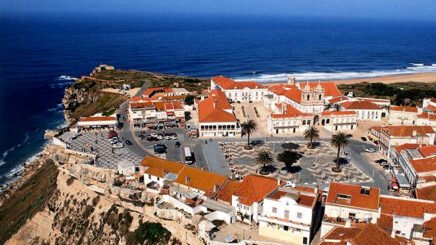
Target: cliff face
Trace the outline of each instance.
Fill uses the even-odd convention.
[[[109,88],[118,89],[124,84],[128,84],[133,88],[142,87],[145,83],[151,87],[181,87],[185,88],[189,91],[194,91],[199,92],[209,86],[209,81],[205,79],[162,74],[139,71],[131,70],[104,70],[91,72],[91,76],[84,76],[77,80],[70,86],[65,89],[64,97],[62,101],[64,106],[64,116],[69,125],[74,124],[82,116],[90,116],[96,113],[112,113],[127,97],[119,93],[112,93],[101,91]]]

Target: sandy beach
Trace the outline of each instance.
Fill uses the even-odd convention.
[[[391,83],[396,83],[415,82],[432,83],[436,83],[436,73],[413,73],[415,74],[393,75],[385,76],[369,78],[362,78],[346,80],[331,80],[337,84],[350,84],[363,82],[374,83],[379,82],[388,84]],[[273,83],[267,83],[270,84],[280,84],[276,82],[271,82]]]

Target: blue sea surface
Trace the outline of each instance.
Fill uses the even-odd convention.
[[[61,101],[64,90],[72,81],[58,79],[60,75],[79,76],[89,73],[95,66],[105,63],[121,69],[135,69],[201,77],[208,77],[220,74],[239,79],[249,79],[261,81],[282,81],[290,74],[300,79],[336,79],[436,71],[436,46],[436,23],[426,22],[387,21],[363,19],[291,18],[240,16],[198,16],[157,15],[131,16],[127,15],[88,16],[84,15],[64,15],[0,16],[0,184],[11,179],[21,163],[41,151],[44,143],[43,136],[44,129],[57,127],[64,123]]]

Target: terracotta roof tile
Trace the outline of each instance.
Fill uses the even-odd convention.
[[[244,178],[239,187],[235,195],[239,197],[239,202],[245,205],[251,206],[255,202],[259,202],[265,198],[269,194],[278,187],[276,179],[268,177],[257,175],[249,175]]]
[[[396,146],[395,147],[396,152],[399,153],[404,150],[411,149],[416,149],[423,145],[423,144],[407,143],[405,144],[404,144]]]
[[[416,191],[416,198],[421,199],[427,200],[434,201],[436,202],[436,185],[432,185],[430,186],[429,186],[421,188],[417,188]]]
[[[381,213],[387,215],[402,216],[422,218],[424,217],[424,213],[436,214],[436,204],[425,200],[411,199],[401,198],[382,196],[380,200]]]
[[[348,101],[341,104],[345,109],[350,110],[381,110],[381,108],[379,106],[372,102],[368,101]]]
[[[313,116],[313,114],[309,113],[304,113],[295,108],[290,105],[286,105],[286,110],[281,114],[272,114],[271,117],[274,118],[289,118],[304,117],[308,117],[312,118]]]
[[[427,119],[431,121],[436,121],[436,114],[430,114],[426,112],[424,112],[420,114],[419,113],[418,118],[425,119]]]
[[[327,97],[334,97],[341,96],[342,94],[334,82],[308,82],[309,85],[311,89],[315,89],[319,84],[324,90],[324,96]],[[300,82],[301,86],[304,87],[303,84],[303,82]]]
[[[412,137],[414,132],[418,135],[422,135],[421,136],[434,133],[433,127],[429,126],[407,126],[403,125],[401,126],[387,126],[382,128],[381,131],[386,133],[391,136],[398,137]]]
[[[335,182],[332,182],[330,185],[326,203],[336,205],[347,206],[365,209],[377,210],[379,205],[379,196],[380,192],[379,188],[375,188],[373,187],[369,188],[369,194],[361,194],[362,187],[358,185],[353,185]],[[345,199],[337,195],[347,195],[351,198]]]
[[[175,181],[177,183],[206,192],[212,192],[216,185],[219,189],[224,183],[227,178],[226,176],[221,175],[214,173],[202,170],[197,168],[186,166],[178,175]]]
[[[226,90],[237,89],[242,89],[246,88],[255,89],[265,88],[265,86],[259,83],[252,81],[245,81],[237,82],[232,79],[222,76],[217,76],[210,79],[215,82],[217,84],[222,88]]]
[[[232,198],[232,194],[233,196],[240,187],[241,183],[241,182],[233,180],[228,180],[222,188],[218,193],[217,197],[218,199],[228,203],[231,204]]]
[[[395,111],[410,112],[416,113],[418,112],[418,108],[417,107],[405,106],[391,106],[390,109],[391,111]]]
[[[416,172],[421,173],[436,171],[436,156],[434,157],[419,159],[413,159],[409,160],[410,164],[412,165]]]
[[[145,173],[149,174],[154,176],[163,177],[168,173],[172,173],[177,174],[187,165],[184,164],[175,162],[149,156],[147,156],[142,160],[141,165],[149,168],[145,170]]]
[[[433,242],[435,242],[436,238],[436,218],[433,218],[429,220],[425,222],[424,222],[423,226],[425,229],[423,236],[428,238],[432,238]]]
[[[399,240],[393,238],[386,232],[375,225],[370,223],[363,223],[357,225],[354,227],[345,228],[347,227],[337,227],[332,230],[324,236],[323,241],[327,240],[339,240],[342,242],[347,242],[354,245],[371,245],[375,244],[392,245],[397,245],[401,244]]]
[[[419,147],[418,149],[420,152],[424,157],[428,157],[435,156],[436,154],[436,145],[430,145],[432,146],[427,146]]]
[[[237,122],[236,118],[233,113],[228,112],[224,110],[232,110],[232,108],[228,102],[227,98],[223,92],[217,89],[211,91],[208,98],[198,102],[198,106],[199,122]]]

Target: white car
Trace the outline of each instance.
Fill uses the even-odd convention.
[[[175,140],[179,139],[178,138],[177,135],[172,135],[171,134],[170,139]]]
[[[151,133],[150,136],[158,138],[158,134],[156,133]]]
[[[110,139],[109,140],[110,145],[111,144],[115,144],[119,142],[118,138],[114,137]]]
[[[372,148],[365,148],[365,151],[370,153],[374,153],[376,150]]]
[[[166,135],[164,136],[165,140],[169,140],[172,139],[170,135]]]
[[[164,136],[160,134],[159,133],[156,137],[160,140],[163,140],[164,138]]]
[[[116,148],[115,149],[119,148],[123,148],[124,147],[123,143],[119,142],[118,143],[112,144],[112,148]]]

